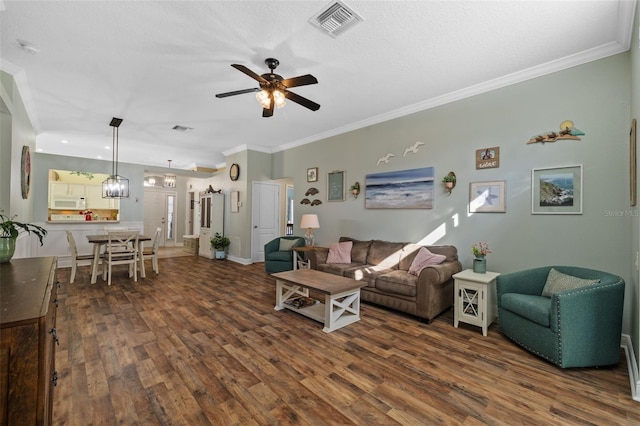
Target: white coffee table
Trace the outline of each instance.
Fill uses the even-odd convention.
[[[359,310],[360,306],[360,289],[367,284],[352,279],[311,269],[298,269],[271,274],[276,280],[276,301],[275,310],[288,309],[313,319],[324,324],[323,332],[328,333],[360,320]],[[310,288],[324,295],[324,302],[321,301],[317,304],[301,308],[296,308],[284,302],[299,296],[308,297]]]

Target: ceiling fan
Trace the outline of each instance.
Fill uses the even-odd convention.
[[[279,65],[279,60],[272,58],[266,58],[265,63],[271,72],[259,75],[242,65],[236,64],[232,64],[231,66],[259,82],[259,88],[246,89],[223,93],[216,94],[217,99],[246,93],[259,92],[256,96],[263,107],[263,117],[273,117],[274,107],[281,108],[284,104],[284,97],[313,111],[317,111],[320,107],[320,105],[308,99],[287,90],[290,88],[318,83],[317,79],[313,76],[309,74],[286,79],[279,75],[274,73],[275,68]]]

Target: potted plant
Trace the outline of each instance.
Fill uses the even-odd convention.
[[[446,189],[448,190],[449,194],[451,194],[451,190],[455,187],[456,181],[456,177],[454,173],[452,172],[448,172],[450,173],[443,177],[442,181],[445,185]]]
[[[217,232],[211,240],[211,245],[216,251],[215,255],[216,259],[224,259],[226,255],[226,249],[230,244],[230,239],[224,236]]]
[[[486,260],[485,256],[492,252],[489,248],[487,243],[479,242],[476,244],[472,245],[472,252],[474,256],[473,265],[473,272],[478,273],[486,273]]]
[[[10,261],[15,251],[15,243],[19,234],[25,232],[29,234],[33,233],[38,237],[41,247],[43,244],[43,239],[47,232],[44,228],[36,225],[23,223],[15,221],[10,217],[2,214],[0,214],[0,263],[4,263]]]

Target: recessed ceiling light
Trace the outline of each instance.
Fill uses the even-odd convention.
[[[99,155],[95,158],[99,159],[102,159],[102,156]]]
[[[24,40],[18,39],[17,40],[18,44],[21,49],[28,53],[32,54],[36,54],[40,51],[36,46],[29,42]]]
[[[61,140],[60,142],[64,144],[66,144],[70,142],[67,140]]]
[[[112,148],[110,146],[106,146],[104,147],[106,150],[110,150]]]
[[[37,148],[36,151],[39,152],[44,152],[44,149],[42,148]]]

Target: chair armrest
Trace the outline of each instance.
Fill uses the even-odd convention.
[[[329,249],[324,247],[315,247],[307,253],[308,258],[310,262],[310,269],[317,269],[317,265],[326,263],[328,255]]]
[[[621,339],[622,321],[625,282],[621,279],[617,282],[613,283],[596,284],[589,287],[559,292],[552,296],[551,315],[551,328],[558,333],[562,340],[563,356],[572,356],[573,360],[563,359],[563,363],[570,363],[583,356],[587,356],[585,348],[597,348],[606,359],[605,354],[609,353],[609,358],[602,361],[601,366],[617,362]]]
[[[545,285],[547,277],[551,267],[541,267],[532,269],[510,273],[499,275],[496,280],[497,284],[497,294],[498,304],[500,304],[501,296],[506,293],[515,293],[540,296]]]

